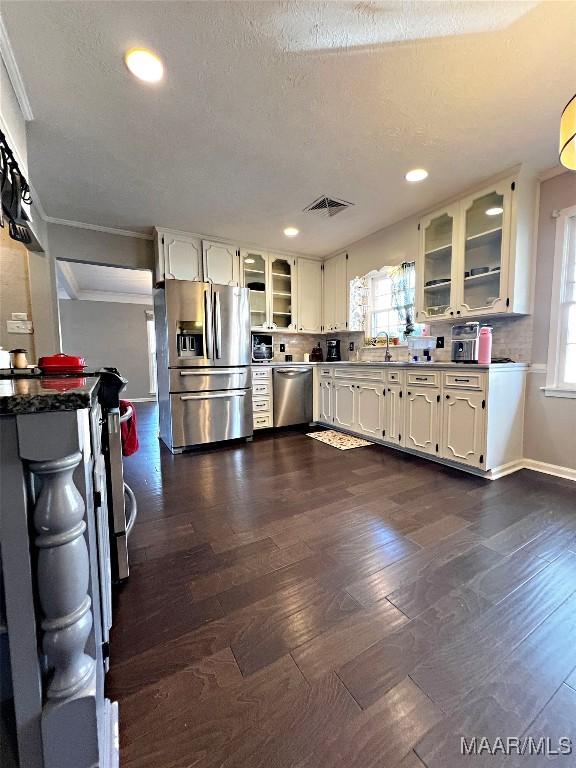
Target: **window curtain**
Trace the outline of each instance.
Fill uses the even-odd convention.
[[[350,283],[349,308],[350,306],[349,329],[352,331],[364,331],[367,337],[369,331],[366,326],[368,309],[369,293],[369,280],[367,276],[353,278]]]
[[[414,316],[415,265],[415,262],[405,262],[400,265],[391,269],[390,274],[392,281],[392,299],[394,308],[398,314],[399,321],[405,325],[404,336],[406,338],[412,334],[415,330],[413,322]]]

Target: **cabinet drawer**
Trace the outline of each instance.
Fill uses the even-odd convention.
[[[319,370],[319,372],[321,377],[331,377],[333,373],[332,368],[322,367]]]
[[[383,381],[385,376],[384,370],[375,368],[354,368],[346,366],[336,367],[334,373],[335,378],[342,378],[359,380],[379,381]]]
[[[271,379],[271,367],[261,367],[263,368],[252,366],[252,379],[254,380]]]
[[[399,383],[401,380],[401,371],[397,370],[395,371],[387,371],[387,381],[390,383]]]
[[[253,415],[253,428],[256,429],[268,428],[272,426],[272,420],[270,414],[262,414],[258,415]]]
[[[480,373],[471,372],[473,373],[464,372],[462,373],[444,373],[444,386],[448,388],[470,389],[479,390],[484,389],[484,375]]]
[[[253,382],[252,387],[253,397],[266,395],[267,396],[271,395],[271,382],[266,380],[261,380]]]
[[[259,398],[253,398],[253,409],[254,413],[259,412],[271,412],[271,402],[269,397]]]
[[[432,386],[437,387],[440,383],[440,373],[436,371],[423,373],[425,372],[408,371],[407,376],[407,384],[417,386]]]

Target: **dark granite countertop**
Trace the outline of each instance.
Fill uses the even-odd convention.
[[[90,408],[93,404],[99,384],[99,378],[94,376],[62,377],[50,376],[35,378],[26,376],[21,378],[16,377],[0,378],[0,415],[15,415],[54,411],[66,411]]]

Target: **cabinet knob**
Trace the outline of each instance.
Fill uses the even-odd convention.
[[[454,314],[453,310],[452,312],[451,310],[450,315],[453,316]]]
[[[450,399],[450,397],[448,394],[445,396],[448,401]]]
[[[459,315],[461,314],[460,310],[458,310],[456,314]]]
[[[411,390],[410,392],[409,390],[407,394],[410,396],[411,396],[412,392],[411,394]]]

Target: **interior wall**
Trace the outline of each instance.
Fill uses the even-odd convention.
[[[546,382],[549,338],[556,223],[552,212],[576,205],[576,173],[568,171],[541,183],[537,247],[533,325],[532,360],[534,367],[528,375],[526,408],[525,412],[524,457],[537,461],[561,466],[576,470],[576,399],[548,397],[542,390]]]
[[[29,282],[28,259],[28,252],[24,245],[10,238],[6,228],[0,228],[0,344],[4,349],[23,348],[27,350],[27,356],[30,363],[35,362],[35,356],[34,335],[8,333],[6,326],[6,320],[12,320],[12,312],[24,312],[28,314],[28,319],[33,321]]]
[[[85,356],[88,368],[99,368],[103,366],[117,367],[124,377],[128,379],[127,389],[122,395],[127,399],[153,397],[150,393],[148,350],[146,323],[146,310],[153,310],[151,305],[110,302],[74,300],[60,300],[60,314],[62,338],[62,348],[65,353]]]
[[[130,236],[113,234],[96,230],[57,224],[48,224],[48,236],[51,255],[56,259],[110,266],[118,266],[127,268],[148,269],[153,269],[154,261],[153,244],[151,240]]]

